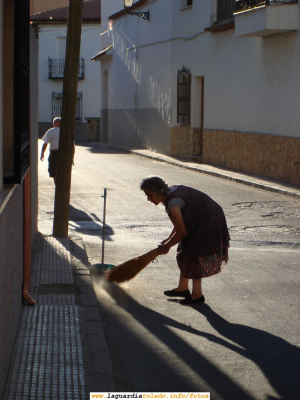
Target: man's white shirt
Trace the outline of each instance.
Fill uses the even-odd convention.
[[[45,134],[42,139],[45,143],[49,143],[50,145],[50,150],[57,150],[59,146],[59,139],[60,129],[59,127],[55,127],[50,129],[45,133]]]

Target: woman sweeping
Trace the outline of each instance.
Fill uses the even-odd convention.
[[[169,187],[160,177],[150,177],[143,180],[141,188],[145,193],[149,201],[156,205],[162,203],[165,207],[174,227],[169,237],[161,242],[159,249],[159,254],[167,254],[171,247],[178,244],[177,253],[177,261],[180,271],[180,277],[178,287],[164,292],[165,296],[176,297],[184,297],[179,304],[186,305],[204,303],[205,299],[202,292],[201,282],[202,278],[210,277],[221,272],[221,267],[227,263],[228,259],[228,251],[230,238],[224,213],[221,206],[204,193],[195,189],[182,185]],[[193,287],[191,295],[188,287],[189,279],[193,280]]]

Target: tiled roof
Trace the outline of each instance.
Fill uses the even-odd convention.
[[[30,16],[30,21],[34,23],[67,23],[68,10],[68,6],[59,8],[43,12],[36,14]],[[82,21],[83,23],[92,22],[101,22],[101,0],[90,0],[83,3],[83,14]]]

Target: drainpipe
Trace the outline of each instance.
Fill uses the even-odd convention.
[[[29,293],[30,284],[31,276],[31,169],[29,168],[23,182],[23,187],[24,209],[24,236],[23,255],[24,259],[23,266],[24,264],[23,275],[23,299],[25,304],[35,306],[35,301],[31,297]]]

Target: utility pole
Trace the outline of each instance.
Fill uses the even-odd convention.
[[[71,178],[73,155],[74,132],[75,128],[76,113],[77,93],[79,66],[80,51],[82,16],[83,0],[69,0],[66,49],[65,65],[63,85],[62,110],[57,168],[55,198],[54,213],[53,235],[59,237],[68,237],[69,208],[71,184]]]

